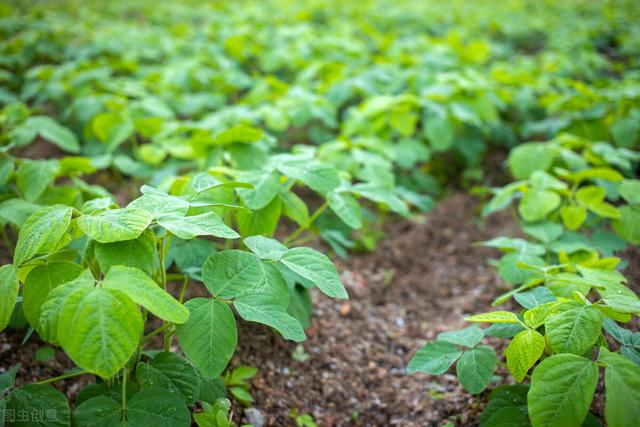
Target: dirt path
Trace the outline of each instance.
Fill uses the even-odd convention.
[[[448,420],[460,425],[474,425],[481,409],[481,398],[471,397],[459,387],[454,375],[435,377],[421,374],[410,376],[403,371],[413,352],[428,339],[433,339],[439,332],[464,326],[463,317],[467,314],[488,309],[499,282],[493,269],[487,265],[487,259],[497,254],[491,250],[471,246],[473,242],[515,231],[508,215],[492,217],[483,231],[479,230],[475,200],[467,195],[459,194],[441,202],[420,224],[397,220],[389,224],[386,238],[374,253],[354,257],[339,267],[351,297],[349,304],[340,304],[316,294],[313,320],[303,347],[310,357],[306,362],[297,362],[290,357],[296,346],[274,336],[265,328],[244,323],[240,334],[241,342],[234,362],[258,366],[261,370],[253,383],[253,395],[267,425],[274,426],[292,425],[291,408],[311,414],[320,426],[381,425],[417,426],[444,425]]]

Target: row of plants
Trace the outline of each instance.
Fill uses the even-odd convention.
[[[67,156],[56,159],[34,160],[12,156],[13,145],[5,150],[2,212],[4,245],[13,249],[13,263],[0,267],[2,292],[1,329],[25,319],[29,326],[28,336],[35,331],[42,340],[61,347],[80,369],[45,382],[94,373],[100,380],[76,399],[73,420],[78,426],[98,422],[108,425],[120,419],[132,422],[161,422],[187,426],[191,421],[187,408],[197,401],[210,405],[198,419],[205,425],[222,410],[226,420],[229,406],[216,400],[225,394],[219,379],[233,355],[237,341],[236,316],[271,326],[286,339],[302,342],[312,309],[310,289],[317,287],[329,297],[348,298],[333,263],[322,253],[300,245],[319,232],[316,223],[327,210],[348,229],[362,228],[364,214],[358,198],[377,206],[408,215],[409,205],[381,181],[351,182],[350,175],[318,160],[313,149],[266,155],[260,167],[246,167],[231,149],[220,152],[220,161],[201,171],[165,177],[158,187],[142,185],[142,195],[121,208],[105,187],[82,180],[97,170],[96,157]],[[33,406],[34,399],[39,399],[41,410],[55,407],[63,424],[72,418],[64,395],[47,385],[28,385],[12,391],[3,403],[13,413]],[[75,139],[74,134],[43,115],[33,118],[47,125],[37,130],[38,136],[59,146],[61,138]],[[188,288],[203,284],[210,296],[185,299]],[[241,140],[261,131],[246,127],[227,130]],[[175,418],[152,412],[159,397]],[[279,230],[282,242],[272,238],[284,217],[297,227]],[[313,211],[297,193],[315,192]],[[157,335],[165,337],[162,350],[148,350]],[[5,109],[5,118],[25,108],[15,104]],[[172,344],[174,335],[178,337],[180,355]],[[4,374],[9,388],[14,371]],[[145,412],[140,419],[128,409]],[[10,236],[17,234],[15,246]],[[176,290],[167,284],[178,283]]]
[[[452,159],[471,169],[468,176],[479,178],[482,155],[490,145],[514,146],[521,137],[552,137],[562,129],[592,139],[611,139],[621,146],[632,145],[637,137],[637,61],[633,49],[638,43],[625,2],[613,6],[597,3],[555,7],[558,17],[535,4],[512,2],[497,14],[485,6],[403,4],[399,14],[388,14],[383,0],[366,6],[368,19],[362,19],[361,5],[348,3],[340,7],[343,15],[332,13],[332,3],[300,6],[273,2],[263,6],[249,3],[238,9],[224,2],[199,9],[190,5],[155,8],[144,2],[129,4],[116,3],[98,13],[92,8],[39,15],[20,14],[3,20],[2,29],[8,40],[2,46],[7,101],[23,101],[53,111],[60,121],[83,136],[83,151],[94,154],[114,151],[131,137],[140,141],[139,149],[125,151],[117,166],[135,176],[146,176],[172,165],[166,159],[203,161],[216,143],[210,137],[240,123],[266,129],[283,145],[312,141],[317,144],[330,142],[326,154],[347,162],[353,150],[372,151],[402,170],[403,184],[413,190],[432,189],[431,168],[448,177],[456,175],[445,169]],[[423,170],[413,166],[450,152],[447,161]],[[580,13],[589,19],[574,19],[568,32],[563,16]],[[273,25],[272,9],[281,12],[284,26]],[[541,43],[545,49],[532,56],[527,43]],[[600,52],[612,48],[617,56],[608,60]],[[139,15],[153,17],[141,24],[131,25]],[[462,27],[450,18],[465,19]],[[350,25],[340,24],[345,14]],[[549,31],[541,34],[542,21]],[[414,19],[428,14],[429,20]]]
[[[600,377],[604,372],[604,419],[609,426],[628,426],[636,416],[640,401],[640,334],[631,330],[640,313],[640,300],[621,272],[628,263],[615,255],[624,252],[628,244],[640,246],[640,180],[635,178],[634,167],[640,159],[640,153],[562,133],[552,141],[522,144],[510,152],[507,166],[516,181],[495,190],[484,209],[485,216],[500,210],[512,208],[523,237],[501,236],[479,244],[499,249],[504,254],[494,264],[509,290],[495,299],[493,306],[507,305],[506,309],[468,316],[466,321],[491,325],[485,328],[475,326],[443,333],[420,349],[411,360],[407,371],[441,375],[455,364],[457,376],[465,390],[473,394],[480,393],[490,385],[500,361],[493,347],[482,343],[486,336],[508,341],[506,348],[498,344],[505,359],[506,368],[517,384],[500,386],[493,390],[480,420],[480,426],[512,425],[558,426],[600,425],[598,418],[589,412]]]

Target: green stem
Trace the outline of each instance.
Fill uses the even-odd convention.
[[[180,303],[183,303],[189,279],[185,275],[179,298]]]
[[[126,367],[123,371],[122,382],[122,394],[121,401],[122,399],[121,412],[121,421],[125,421],[126,399],[126,392],[127,374],[127,370]]]
[[[167,323],[156,329],[151,332],[143,337],[142,342],[143,345],[147,343],[152,338],[157,335],[162,333],[169,329],[169,328],[174,325]]]
[[[311,234],[304,236],[289,243],[290,246],[300,246],[305,244],[315,239],[316,237],[315,235]]]
[[[514,204],[511,204],[510,207],[510,211],[514,220],[520,229],[522,228],[523,224],[519,214]]]
[[[166,291],[166,274],[164,262],[165,256],[165,252],[164,237],[158,241],[158,251],[159,265],[158,276],[161,287]]]
[[[90,373],[89,372],[85,370],[78,370],[80,371],[69,372],[65,374],[55,377],[40,381],[39,381],[34,384],[45,384],[61,380],[78,376],[86,374]]]
[[[324,211],[328,206],[328,202],[325,201],[313,214],[309,219],[309,220],[305,226],[301,226],[287,238],[282,242],[287,245],[296,239],[299,235],[310,227],[313,223]]]
[[[175,329],[171,329],[170,331],[165,334],[164,339],[164,350],[165,352],[169,352],[171,348],[171,344],[173,335],[175,331]]]

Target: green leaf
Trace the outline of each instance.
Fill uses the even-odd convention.
[[[14,161],[11,159],[5,158],[0,160],[0,186],[5,186],[13,174],[14,172]]]
[[[198,400],[205,402],[214,402],[218,399],[226,397],[227,393],[225,384],[221,377],[217,377],[213,379],[206,379],[200,376],[200,392]]]
[[[8,324],[16,304],[19,287],[16,268],[11,264],[7,264],[0,267],[0,331],[2,331]]]
[[[623,180],[618,189],[618,190],[623,199],[627,201],[630,204],[640,204],[640,180],[633,179],[635,180]]]
[[[256,367],[250,366],[242,365],[233,369],[229,383],[230,384],[238,385],[244,383],[248,380],[252,378],[257,374],[258,370]]]
[[[98,138],[102,142],[108,145],[110,150],[112,150],[127,140],[134,132],[134,127],[132,122],[126,117],[123,114],[114,112],[104,112],[95,116],[91,122],[91,128],[93,132]]]
[[[133,239],[120,242],[108,243],[94,243],[95,256],[99,264],[102,271],[108,271],[112,266],[119,265],[140,269],[148,274],[152,274],[156,270],[158,257],[156,243],[156,238],[152,230],[145,230],[137,239]]]
[[[298,320],[304,328],[310,327],[310,318],[313,307],[313,304],[311,298],[310,290],[302,286],[294,286],[290,294],[290,300],[287,306],[287,312]]]
[[[253,291],[242,295],[235,299],[234,306],[239,314],[244,320],[261,323],[265,324],[272,327],[282,334],[285,339],[296,341],[304,341],[305,337],[304,331],[299,321],[286,312],[286,308],[270,294]]]
[[[110,427],[122,425],[121,418],[121,404],[110,396],[102,395],[85,400],[76,407],[73,413],[73,425],[80,427],[90,426],[93,427]]]
[[[248,391],[241,387],[230,387],[229,390],[235,399],[246,405],[248,405],[254,401],[252,396],[251,395]]]
[[[581,425],[588,412],[598,380],[598,368],[595,363],[583,357],[571,354],[558,354],[550,357],[541,362],[532,373],[531,386],[528,396],[529,414],[533,427],[567,427]]]
[[[261,259],[268,260],[278,261],[287,250],[286,246],[280,243],[279,241],[261,236],[252,236],[244,239],[243,242],[249,249]]]
[[[489,327],[484,329],[485,336],[489,336],[503,338],[511,338],[526,329],[519,323],[493,323]]]
[[[613,353],[602,347],[599,356],[598,360],[606,364],[605,375],[606,400],[605,411],[605,415],[608,427],[624,427],[628,426],[631,420],[638,420],[640,416],[640,367],[621,355]]]
[[[517,382],[522,382],[528,371],[541,356],[544,350],[545,344],[544,336],[534,330],[528,329],[517,334],[512,340],[507,348],[505,353],[507,361],[507,367]]]
[[[517,284],[522,283],[535,276],[537,273],[536,271],[522,266],[523,262],[525,264],[537,266],[544,266],[545,264],[544,260],[538,256],[535,256],[524,253],[507,253],[501,257],[498,266],[499,273],[503,280],[510,284]]]
[[[16,266],[19,266],[36,255],[49,252],[55,249],[67,231],[71,222],[73,208],[61,205],[54,205],[38,210],[29,217],[20,231],[14,255],[14,262]]]
[[[50,427],[59,426],[66,427],[70,425],[71,421],[70,409],[65,395],[56,389],[49,385],[29,384],[14,390],[13,390],[7,401],[7,410],[12,411],[16,416],[16,420],[18,414],[26,414],[29,421],[14,423],[11,425],[36,426],[45,426]],[[36,421],[31,417],[35,413],[39,418],[42,413],[42,421]],[[6,419],[8,414],[4,414]]]
[[[127,403],[125,412],[126,420],[125,427],[147,426],[162,427],[189,427],[191,424],[191,419],[189,411],[185,403],[181,400],[179,396],[168,390],[157,388],[145,388],[136,393]]]
[[[504,209],[511,204],[511,203],[515,198],[518,192],[526,181],[517,181],[509,184],[502,188],[493,188],[492,191],[494,195],[490,201],[483,207],[482,216],[486,218],[489,215],[493,213]]]
[[[620,219],[621,215],[618,209],[614,206],[610,204],[605,202],[601,202],[601,203],[589,206],[589,210],[595,214],[603,218]]]
[[[328,296],[334,298],[347,299],[348,295],[341,281],[334,264],[323,254],[312,249],[304,247],[290,249],[282,256],[281,261],[285,266],[299,275],[315,284],[320,290]]]
[[[4,396],[3,395],[12,388],[14,387],[15,379],[18,371],[20,367],[20,363],[10,368],[7,367],[5,371],[0,375],[0,395]]]
[[[486,241],[478,243],[483,246],[494,247],[498,248],[502,251],[511,251],[515,252],[519,255],[529,256],[534,255],[544,255],[546,252],[545,246],[519,238],[510,238],[502,236]]]
[[[626,117],[619,119],[612,125],[610,130],[614,141],[617,146],[632,149],[638,137],[638,134],[640,130],[640,125],[637,119],[632,117]]]
[[[546,287],[542,286],[538,286],[532,289],[522,292],[518,292],[514,294],[515,300],[523,307],[527,309],[531,309],[537,306],[550,302],[556,301],[556,299],[552,292]]]
[[[470,327],[458,330],[442,332],[437,337],[437,341],[445,341],[462,346],[473,347],[481,341],[484,336],[484,332],[475,325]]]
[[[505,311],[495,311],[493,312],[479,314],[468,317],[465,318],[465,321],[474,322],[499,323],[519,323],[519,319],[514,313]]]
[[[122,402],[122,382],[113,381],[111,388],[105,382],[99,382],[87,385],[79,391],[74,402],[76,407],[86,401],[99,396],[105,396],[113,399],[121,404]],[[127,400],[129,399],[140,390],[140,386],[136,383],[128,381],[126,385],[125,396]]]
[[[182,239],[188,240],[198,236],[206,235],[223,238],[231,239],[240,237],[239,234],[227,226],[221,218],[215,212],[207,212],[199,215],[191,216],[165,215],[157,219],[158,224],[168,230],[168,231]]]
[[[327,196],[327,200],[330,208],[345,224],[354,229],[358,229],[362,227],[362,211],[358,202],[354,197],[347,193],[330,192]]]
[[[216,413],[206,412],[201,412],[193,413],[193,417],[195,422],[198,427],[217,427],[221,425],[225,427],[227,426],[223,423],[219,423],[218,421],[222,421],[227,422],[226,416],[220,410]],[[222,413],[221,417],[217,416]]]
[[[606,196],[606,192],[605,188],[599,186],[591,185],[589,186],[582,187],[575,192],[575,198],[579,204],[584,206],[589,207],[600,204],[604,200]]]
[[[561,200],[560,196],[554,192],[543,190],[533,190],[524,194],[518,206],[518,211],[524,220],[528,222],[535,222],[543,220],[552,212],[560,206]]]
[[[617,182],[622,181],[624,178],[619,172],[614,169],[607,167],[597,167],[593,168],[583,169],[573,174],[573,178],[575,182],[580,182],[586,179],[600,179],[608,181]]]
[[[640,349],[640,332],[634,332],[628,329],[624,328],[620,326],[614,321],[605,317],[603,324],[604,329],[617,341],[626,346],[634,347]]]
[[[523,316],[526,324],[532,328],[536,329],[541,326],[550,315],[555,314],[558,310],[559,303],[555,302],[547,302],[549,303],[542,304],[532,308],[526,311]]]
[[[144,388],[158,387],[169,391],[177,395],[188,405],[194,403],[200,394],[200,384],[199,375],[196,369],[186,360],[182,357],[174,353],[168,352],[162,352],[157,354],[147,363],[139,363],[136,368],[136,375],[138,383]]]
[[[621,346],[620,351],[621,354],[628,359],[638,366],[640,366],[640,352],[638,349],[626,346]]]
[[[392,110],[389,115],[389,122],[390,126],[398,132],[402,136],[407,137],[411,136],[414,132],[418,120],[418,116],[414,112],[403,110]]]
[[[424,129],[424,133],[434,151],[445,151],[453,145],[454,139],[454,128],[450,120],[443,117],[439,117],[434,115],[434,116],[429,117],[425,120]]]
[[[209,256],[217,250],[211,241],[198,239],[186,240],[182,240],[178,238],[173,238],[169,248],[166,260],[166,266],[170,266],[173,261],[182,272],[190,277],[197,279],[198,281],[202,281],[201,269],[204,263]]]
[[[104,288],[80,288],[67,296],[61,311],[58,327],[58,334],[61,345],[68,355],[78,366],[98,375],[104,378],[110,378],[123,367],[135,351],[143,331],[143,324],[140,312],[136,304],[125,294],[117,290]]]
[[[244,291],[251,288],[259,286],[265,282],[265,273],[259,258],[255,255],[248,252],[237,250],[228,250],[211,255],[205,262],[202,271],[204,284],[213,296],[226,299],[236,297]]]
[[[612,226],[619,236],[628,242],[636,245],[640,244],[640,206],[623,206],[618,209],[620,215],[620,219],[615,220],[612,222]]]
[[[45,116],[32,116],[25,121],[25,126],[27,126],[37,133],[44,139],[52,143],[66,151],[72,153],[78,153],[80,150],[80,146],[78,140],[73,132],[67,128],[61,125],[52,118]]]
[[[554,153],[550,147],[541,143],[526,143],[519,145],[510,151],[509,156],[508,163],[511,173],[516,179],[521,180],[529,178],[532,173],[539,170],[544,171],[548,170],[552,165],[554,158]]]
[[[27,201],[35,202],[54,181],[60,167],[59,161],[55,160],[26,160],[22,162],[17,171],[16,180],[17,185]]]
[[[114,397],[102,395],[83,401],[75,410],[73,416],[74,424],[80,427],[89,426],[110,427],[118,425],[124,427],[131,427],[151,425],[164,427],[175,426],[182,426],[186,427],[190,425],[190,416],[186,404],[181,401],[180,397],[168,390],[159,388],[145,388],[130,396],[124,412],[126,420],[122,421],[121,403]]]
[[[237,211],[237,221],[238,227],[242,235],[262,235],[271,236],[275,231],[279,222],[282,206],[280,198],[276,196],[268,205],[261,209],[252,212],[242,211]]]
[[[562,353],[584,354],[588,350],[594,345],[600,334],[603,320],[601,313],[593,307],[588,306],[584,306],[579,308],[568,310],[548,317],[545,321],[545,326],[546,336],[550,346],[555,352]]]
[[[82,274],[70,282],[57,286],[47,294],[46,300],[41,306],[39,323],[37,329],[39,336],[52,343],[57,344],[59,340],[58,337],[58,326],[61,310],[66,300],[72,293],[81,288],[92,289],[95,283],[94,277],[89,270],[85,270]]]
[[[166,216],[186,216],[189,210],[189,202],[178,197],[166,194],[147,186],[143,186],[142,190],[144,194],[140,197],[132,201],[127,207],[131,209],[141,209],[150,212],[153,216],[155,218]]]
[[[126,208],[102,211],[93,215],[83,215],[78,218],[77,223],[80,229],[91,238],[101,243],[109,243],[137,239],[150,224],[153,218],[152,214],[146,210]]]
[[[13,198],[0,203],[0,221],[4,221],[7,223],[12,224],[20,228],[24,225],[29,216],[36,212],[41,206],[22,199]]]
[[[336,169],[332,166],[326,164],[313,162],[302,162],[300,163],[294,163],[282,164],[278,167],[281,173],[286,176],[300,181],[313,190],[321,194],[325,194],[336,188],[340,185],[340,178]]]
[[[282,214],[295,222],[300,226],[307,226],[309,221],[309,216],[308,207],[302,199],[292,191],[280,191],[280,197],[282,204]]]
[[[263,135],[263,130],[243,124],[238,124],[223,131],[216,135],[216,143],[223,145],[227,145],[236,142],[257,142]]]
[[[527,394],[530,386],[517,384],[499,387],[490,395],[490,399],[487,405],[483,411],[480,418],[480,427],[496,427],[500,426],[509,427],[530,427],[527,411]]]
[[[40,313],[42,304],[46,301],[48,293],[57,286],[72,281],[82,273],[83,269],[77,264],[66,261],[61,261],[57,262],[49,262],[37,266],[31,270],[24,281],[23,290],[23,301],[22,306],[25,317],[31,326],[35,328],[39,323]]]
[[[410,361],[406,371],[411,374],[418,372],[423,372],[432,375],[440,375],[446,372],[462,354],[462,351],[456,346],[448,342],[442,341],[434,341],[426,344],[416,352]]]
[[[523,231],[529,235],[542,242],[546,244],[550,243],[558,239],[563,232],[563,227],[559,224],[549,221],[539,223],[531,224],[526,224],[522,226]]]
[[[579,206],[563,206],[560,211],[560,213],[563,223],[568,230],[577,230],[583,224],[587,217],[587,212],[586,208]]]
[[[626,295],[620,295],[612,294],[606,296],[603,300],[606,304],[617,312],[624,313],[640,315],[640,300]]]
[[[188,301],[185,305],[190,313],[189,321],[176,327],[178,338],[182,349],[186,355],[206,378],[215,378],[221,374],[229,362],[235,350],[237,343],[237,332],[235,318],[229,306],[223,302],[212,299],[195,298]]]
[[[258,210],[268,206],[278,194],[280,187],[279,175],[275,172],[261,173],[250,172],[239,175],[239,180],[253,185],[255,187],[250,189],[244,188],[239,188],[235,190],[244,202],[245,206],[253,210]]]
[[[381,203],[389,207],[389,209],[401,215],[408,216],[410,213],[407,204],[390,190],[386,188],[382,187],[375,183],[360,183],[353,186],[353,192],[361,195],[361,196],[374,202]]]
[[[104,288],[120,291],[125,294],[136,303],[144,307],[152,313],[162,319],[170,322],[180,324],[187,321],[189,314],[188,310],[168,293],[164,290],[152,279],[143,271],[135,268],[120,266],[113,266],[107,273],[102,284]]]
[[[458,362],[456,368],[456,372],[459,379],[465,390],[472,394],[477,394],[484,390],[488,385],[493,377],[493,373],[497,364],[497,358],[493,348],[483,345],[479,345],[463,353]]]

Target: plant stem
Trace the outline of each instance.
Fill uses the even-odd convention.
[[[164,350],[165,352],[169,352],[171,348],[171,344],[173,335],[175,331],[175,329],[171,329],[170,331],[165,334],[164,339]]]
[[[167,323],[162,326],[154,330],[148,334],[143,337],[142,342],[143,345],[148,342],[151,338],[166,331],[167,330],[172,326],[174,325]]]
[[[311,241],[316,238],[316,236],[312,234],[310,234],[297,239],[289,243],[290,246],[300,246],[305,244],[310,241]]]
[[[166,291],[166,273],[164,263],[165,256],[165,252],[164,237],[158,241],[158,247],[159,269],[158,274],[161,287]]]
[[[127,374],[127,370],[126,367],[123,371],[122,380],[122,394],[121,401],[122,399],[121,412],[121,421],[125,421],[126,398],[126,392]]]
[[[189,279],[185,275],[183,282],[183,283],[179,297],[180,304],[181,303],[183,303]]]
[[[66,373],[62,375],[44,380],[36,382],[35,384],[45,384],[61,380],[78,376],[86,374],[90,373],[89,372],[85,370],[78,370],[80,371],[75,371]]]
[[[309,228],[312,224],[324,211],[328,206],[328,202],[325,201],[313,214],[309,219],[309,220],[305,226],[301,226],[287,238],[282,242],[286,245],[295,240],[296,237]]]

